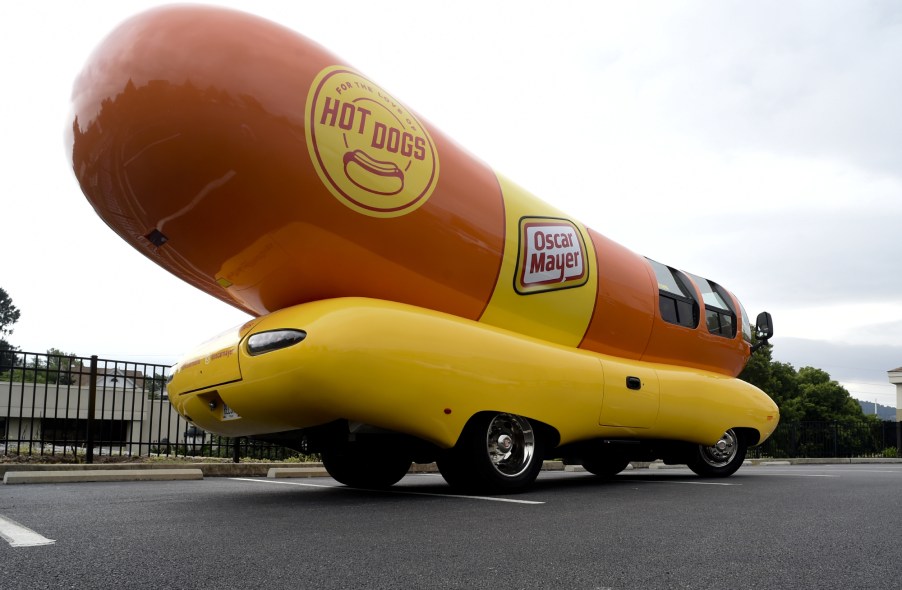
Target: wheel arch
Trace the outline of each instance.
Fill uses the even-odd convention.
[[[761,437],[760,433],[757,429],[749,427],[734,427],[732,430],[740,437],[748,449],[756,445],[761,441]]]
[[[482,410],[471,415],[465,423],[464,427],[458,435],[455,445],[459,442],[461,436],[468,425],[481,416],[499,414],[513,414],[525,418],[529,421],[537,435],[543,439],[544,447],[548,452],[555,449],[560,445],[561,436],[558,429],[542,421],[527,415],[518,414],[514,412],[503,410]]]

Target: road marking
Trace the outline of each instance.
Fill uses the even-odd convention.
[[[892,469],[863,469],[847,468],[828,466],[824,466],[823,469],[831,472],[852,473],[886,473],[898,475],[902,475],[902,470]],[[792,472],[776,473],[767,473],[767,475],[795,475],[813,477],[842,477],[839,475],[803,474],[797,470]]]
[[[488,501],[529,505],[542,505],[546,502],[536,501],[520,500],[508,498],[481,496],[446,494],[406,491],[398,489],[369,489],[317,484],[245,478],[229,478],[236,481],[244,481],[260,483],[290,485],[305,487],[336,489],[351,491],[385,493],[389,494],[412,495],[436,497],[443,497],[457,499],[464,499]]]
[[[633,479],[611,480],[620,483],[650,483],[673,484],[698,485],[729,486],[741,486],[741,483],[718,482],[702,481],[675,481],[646,479],[638,477]]]
[[[53,544],[57,541],[49,539],[18,523],[0,515],[0,536],[5,540],[13,547],[26,547],[48,545]]]
[[[902,474],[902,470],[882,469],[884,470],[870,469],[861,469],[839,468],[830,468],[830,471],[839,471],[847,473],[883,473]]]
[[[770,476],[783,476],[806,477],[816,477],[835,478],[840,477],[839,475],[825,474],[814,474],[792,473],[767,473],[761,475]]]

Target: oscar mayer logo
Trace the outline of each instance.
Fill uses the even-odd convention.
[[[522,218],[520,224],[518,267],[515,282],[515,289],[520,295],[569,288],[584,285],[588,279],[585,244],[579,231],[573,223],[567,220],[550,218]]]
[[[320,178],[333,195],[344,204],[357,212],[376,217],[397,217],[411,212],[424,204],[432,193],[438,180],[439,164],[436,149],[427,131],[411,112],[373,82],[346,67],[332,66],[321,71],[312,84],[306,103],[306,136],[309,153]]]

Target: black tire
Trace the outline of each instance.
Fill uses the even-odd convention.
[[[616,454],[603,454],[582,459],[582,466],[589,472],[601,478],[607,478],[615,476],[624,470],[628,466],[630,462],[628,458],[624,456]]]
[[[742,465],[746,455],[747,445],[741,436],[734,429],[728,429],[718,442],[711,446],[699,445],[691,451],[687,463],[690,469],[701,477],[728,477],[735,473]]]
[[[376,445],[366,445],[362,443],[351,443],[344,446],[323,450],[322,455],[323,466],[332,478],[341,483],[351,487],[370,489],[383,489],[391,486],[400,481],[408,471],[412,462],[410,455],[401,449]]]
[[[468,493],[510,493],[524,490],[534,482],[542,466],[544,449],[542,439],[528,419],[513,414],[501,413],[482,413],[473,417],[465,427],[455,447],[445,452],[437,462],[441,474],[452,487]]]

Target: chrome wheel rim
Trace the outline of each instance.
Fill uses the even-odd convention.
[[[735,458],[739,449],[739,442],[734,431],[731,429],[724,433],[720,440],[711,446],[699,446],[700,454],[703,461],[710,466],[717,468],[724,467],[731,463]]]
[[[535,434],[528,420],[519,416],[508,414],[497,414],[488,425],[486,441],[486,450],[492,465],[497,472],[506,477],[515,477],[525,472],[532,463],[535,450]]]

